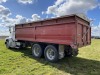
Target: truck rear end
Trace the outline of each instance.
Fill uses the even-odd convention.
[[[77,23],[77,43],[78,47],[81,47],[86,46],[91,44],[91,31],[90,22],[83,19],[77,16],[76,18],[77,22],[76,25]]]

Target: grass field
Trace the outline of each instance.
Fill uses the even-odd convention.
[[[22,50],[14,49],[11,50],[6,48],[4,42],[4,40],[0,40],[0,75],[100,75],[100,40],[92,40],[92,44],[89,46],[84,47],[79,49],[79,55],[76,57],[69,58],[67,57],[61,60],[57,63],[52,63],[45,61],[45,59],[44,58],[38,59],[33,58],[31,52],[31,50],[29,49]]]

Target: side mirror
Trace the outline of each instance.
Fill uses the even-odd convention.
[[[11,34],[11,27],[9,27],[9,31]]]

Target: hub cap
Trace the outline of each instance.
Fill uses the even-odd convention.
[[[53,49],[48,49],[46,53],[48,59],[53,60],[55,57],[55,53]]]

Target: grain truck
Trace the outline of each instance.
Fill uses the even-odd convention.
[[[56,62],[60,59],[64,58],[64,56],[77,56],[78,52],[78,48],[80,48],[91,44],[91,31],[90,22],[87,18],[86,16],[82,16],[75,14],[71,14],[73,15],[68,15],[55,18],[42,20],[38,21],[30,22],[31,23],[16,24],[13,28],[11,32],[11,34],[7,39],[6,37],[5,43],[7,48],[22,48],[31,47],[32,51],[32,53],[33,57],[40,58],[43,56],[44,56],[46,60],[52,62]]]

